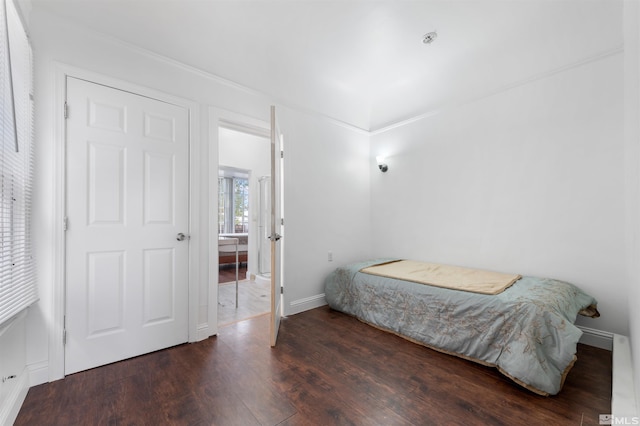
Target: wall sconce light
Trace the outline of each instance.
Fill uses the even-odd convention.
[[[387,172],[388,168],[388,166],[385,162],[385,157],[383,156],[377,156],[376,159],[379,169],[383,172]]]

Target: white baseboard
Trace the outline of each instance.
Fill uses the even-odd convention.
[[[43,361],[41,362],[27,365],[27,369],[29,374],[29,386],[35,386],[49,382],[49,365],[48,361]]]
[[[626,336],[614,334],[613,345],[613,361],[611,413],[614,417],[629,419],[637,417],[636,395],[634,381],[634,375],[629,338]],[[628,425],[633,423],[624,423]]]
[[[312,309],[323,306],[327,304],[324,293],[317,295],[306,298],[300,299],[290,302],[288,315],[291,315],[303,312]]]
[[[16,382],[7,394],[5,399],[0,406],[0,425],[12,425],[17,417],[29,389],[29,379],[26,367],[18,376],[15,380]]]
[[[201,341],[206,339],[210,337],[209,334],[209,328],[208,324],[199,324],[197,328],[196,341]]]
[[[587,345],[592,346],[611,351],[613,348],[614,334],[612,333],[577,325],[578,328],[583,331],[583,335],[581,337],[579,342]]]

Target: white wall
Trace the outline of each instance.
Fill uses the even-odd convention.
[[[640,6],[636,0],[627,0],[624,4],[624,36],[625,50],[624,54],[625,122],[625,181],[626,219],[625,217],[627,292],[629,315],[629,333],[634,363],[635,388],[640,390],[640,312],[637,305],[640,300],[640,153]],[[636,407],[640,407],[640,401],[636,401]]]
[[[280,116],[284,131],[284,162],[285,196],[283,251],[286,263],[283,275],[285,286],[284,301],[285,313],[290,314],[326,304],[324,297],[324,277],[338,266],[370,257],[370,235],[369,154],[368,133],[356,132],[336,124],[327,126],[325,121],[287,108]],[[333,261],[328,261],[328,251],[333,252]]]
[[[198,324],[198,333],[212,334],[218,330],[215,321],[216,303],[210,303],[216,280],[209,280],[210,259],[216,256],[217,242],[210,252],[211,235],[218,230],[209,226],[209,209],[216,211],[217,197],[211,206],[209,198],[216,188],[210,187],[210,174],[217,176],[218,152],[217,137],[209,133],[209,110],[210,106],[268,122],[271,100],[261,94],[111,39],[57,18],[35,7],[29,18],[31,36],[35,52],[36,74],[36,185],[34,197],[34,234],[41,300],[27,319],[27,361],[32,369],[32,385],[62,377],[60,360],[53,359],[59,342],[55,339],[49,341],[51,330],[61,330],[61,322],[55,318],[53,306],[61,299],[61,293],[55,290],[60,271],[56,263],[61,223],[54,223],[54,214],[61,204],[59,179],[60,149],[61,108],[64,92],[58,85],[59,64],[64,64],[64,69],[77,68],[129,83],[163,92],[195,103],[198,110],[192,118],[196,123],[195,139],[197,152],[192,167],[199,169],[199,177],[193,184],[199,187],[196,202],[196,232],[191,234],[191,248],[200,252],[191,269],[196,271],[191,278],[197,281],[199,312],[195,313]],[[312,255],[308,247],[316,244],[319,222],[327,222],[322,215],[330,206],[341,205],[352,197],[351,193],[355,188],[364,198],[349,202],[359,214],[355,216],[348,213],[341,217],[343,226],[337,227],[322,226],[322,243],[346,240],[346,231],[355,229],[359,240],[365,234],[368,206],[368,177],[365,170],[368,160],[367,137],[348,128],[339,128],[325,120],[312,118],[290,111],[289,120],[282,126],[286,136],[291,128],[291,142],[295,153],[286,161],[289,165],[286,178],[287,211],[291,213],[291,239],[285,243],[291,258],[286,270],[291,279],[286,284],[295,300],[317,299],[322,292],[321,284],[327,264],[326,258]],[[305,192],[325,182],[332,184],[339,183],[333,175],[336,170],[344,171],[346,163],[358,165],[353,172],[359,175],[358,184],[336,185],[315,199],[304,196],[288,196],[299,191],[301,183]],[[339,158],[333,167],[317,168],[314,159]],[[368,246],[362,241],[355,244],[334,244],[336,251]]]
[[[628,313],[625,268],[623,102],[623,54],[615,53],[598,60],[541,77],[530,82],[372,137],[371,156],[387,154],[389,167],[388,173],[372,172],[372,220],[374,256],[394,256],[561,279],[573,282],[598,299],[602,317],[596,320],[579,318],[579,324],[605,331],[628,334]]]

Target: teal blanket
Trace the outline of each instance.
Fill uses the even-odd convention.
[[[325,279],[325,296],[331,308],[354,316],[365,322],[421,343],[429,347],[476,361],[494,367],[521,385],[541,395],[557,394],[575,360],[576,346],[582,332],[574,324],[579,313],[597,316],[596,300],[570,283],[556,280],[526,276],[498,295],[487,295],[453,290],[361,273],[360,269],[393,259],[379,259],[341,266]],[[591,306],[590,314],[584,311]]]

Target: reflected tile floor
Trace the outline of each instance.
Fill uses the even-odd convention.
[[[238,308],[235,307],[235,281],[227,283],[223,283],[218,286],[218,325],[221,326],[229,324],[270,312],[270,283],[262,281],[257,282],[255,281],[244,280],[239,282],[238,291]]]

